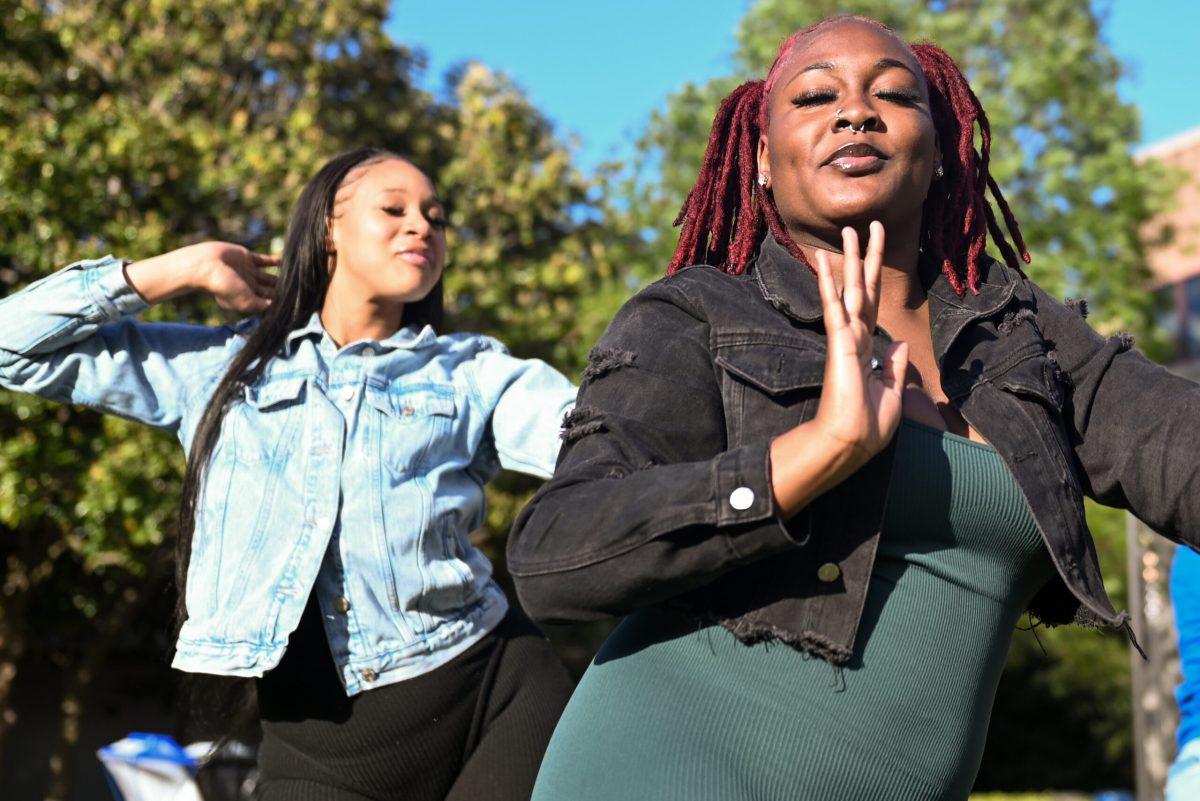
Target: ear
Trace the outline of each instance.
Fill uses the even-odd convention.
[[[758,175],[765,176],[765,183],[762,185],[764,189],[770,189],[772,185],[769,149],[766,133],[761,133],[759,138],[756,156]]]
[[[328,255],[333,255],[337,253],[334,221],[332,217],[325,217],[325,239],[324,244]]]

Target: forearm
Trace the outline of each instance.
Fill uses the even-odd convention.
[[[0,301],[0,318],[5,322],[0,328],[0,370],[14,369],[21,360],[48,355],[82,340],[94,333],[100,325],[117,320],[126,315],[135,314],[145,308],[143,301],[133,292],[123,276],[121,261],[107,258],[78,262],[51,275]]]
[[[191,249],[186,247],[125,265],[124,275],[131,288],[147,303],[152,305],[201,289],[200,269],[195,258],[190,255]]]
[[[76,263],[39,281],[0,302],[0,386],[57,401],[76,403],[169,429],[179,425],[189,388],[227,363],[230,344],[238,341],[233,328],[140,322],[133,318],[147,307],[124,276],[124,263],[111,257]]]
[[[844,446],[826,433],[815,420],[810,420],[786,432],[773,440],[770,450],[771,484],[778,513],[784,520],[789,519],[818,497],[850,476],[864,463],[865,459],[855,457],[854,451]]]
[[[766,444],[733,449],[706,461],[633,468],[621,456],[629,451],[619,432],[615,435],[593,434],[585,449],[571,452],[560,470],[520,514],[508,543],[508,564],[524,606],[537,619],[552,621],[583,619],[622,614],[696,588],[741,565],[800,546],[779,518],[771,500]]]

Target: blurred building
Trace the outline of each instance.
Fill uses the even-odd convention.
[[[1177,190],[1174,207],[1158,217],[1146,230],[1147,242],[1167,241],[1151,248],[1148,254],[1148,263],[1156,287],[1169,296],[1170,314],[1162,321],[1175,336],[1177,347],[1177,361],[1183,363],[1200,360],[1200,127],[1140,150],[1138,160],[1154,159],[1184,173],[1184,183]]]
[[[1137,793],[1138,801],[1157,801],[1162,798],[1166,772],[1175,755],[1178,718],[1173,691],[1180,680],[1179,659],[1167,581],[1175,546],[1130,515],[1128,519],[1129,604],[1134,626],[1147,657],[1132,655]],[[1200,380],[1200,127],[1142,149],[1138,154],[1139,161],[1156,160],[1183,174],[1173,205],[1155,219],[1144,232],[1150,246],[1147,256],[1155,289],[1165,296],[1161,325],[1170,333],[1176,346],[1167,367],[1194,380]]]

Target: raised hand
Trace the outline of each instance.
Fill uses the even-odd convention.
[[[872,369],[872,347],[878,309],[885,236],[882,223],[872,221],[866,256],[861,258],[858,237],[853,228],[843,228],[843,289],[839,297],[827,253],[817,250],[816,265],[824,312],[828,349],[823,389],[814,423],[835,447],[844,448],[854,466],[860,466],[885,447],[895,433],[901,419],[901,401],[908,360],[907,343],[893,342],[877,370]]]
[[[280,263],[278,257],[253,253],[243,246],[225,242],[211,241],[188,246],[148,259],[130,264],[125,268],[126,279],[145,301],[152,304],[194,291],[206,291],[213,295],[219,307],[241,313],[260,313],[269,307],[277,282],[276,277],[265,269]]]
[[[277,282],[276,276],[266,271],[266,267],[279,265],[279,259],[273,256],[254,253],[242,246],[229,243],[212,241],[190,246],[194,267],[201,280],[201,287],[213,295],[218,305],[222,308],[242,313],[254,313],[264,311],[270,304]]]

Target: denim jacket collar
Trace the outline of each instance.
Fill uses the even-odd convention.
[[[761,244],[755,259],[753,269],[763,296],[774,306],[786,315],[802,322],[814,322],[824,317],[817,279],[811,270],[800,262],[780,243],[769,232]]]
[[[993,259],[985,257],[980,267],[980,277],[977,293],[969,290],[960,297],[937,266],[928,261],[922,261],[922,273],[931,278],[926,287],[934,352],[940,364],[958,336],[969,322],[997,313],[1011,301],[1018,280],[1012,272]],[[812,323],[824,317],[817,277],[768,232],[754,261],[754,273],[764,297],[783,313],[801,322]]]
[[[410,325],[401,328],[384,340],[362,340],[362,342],[373,345],[377,351],[382,352],[399,349],[410,349],[414,350],[430,346],[436,342],[437,334],[431,326],[427,325],[420,329]],[[326,333],[318,312],[313,312],[305,325],[290,332],[285,341],[285,352],[291,353],[295,343],[309,336],[319,341]]]

